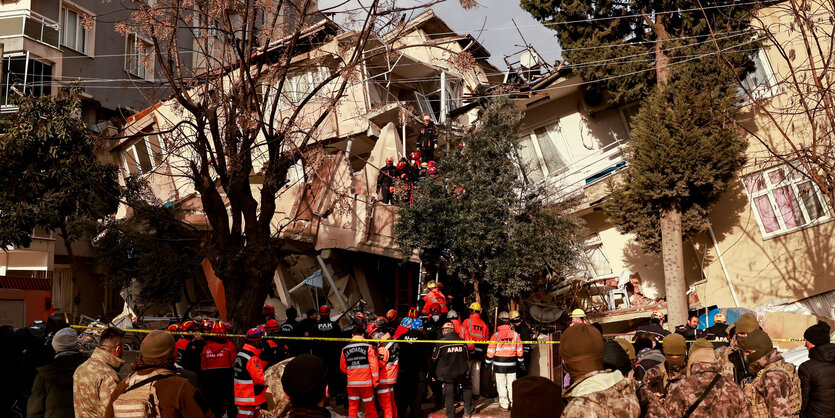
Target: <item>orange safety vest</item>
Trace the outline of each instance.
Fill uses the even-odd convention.
[[[482,341],[486,341],[488,336],[489,330],[485,322],[480,318],[480,314],[476,313],[472,313],[462,324],[462,331],[464,334],[463,340]],[[475,345],[473,351],[477,353],[482,353],[485,348],[481,345]]]
[[[236,405],[251,406],[256,406],[266,403],[264,371],[259,356],[260,350],[247,342],[238,353],[234,363],[233,379],[234,385],[234,401]]]
[[[379,364],[376,352],[371,344],[364,342],[359,341],[350,343],[343,348],[340,357],[340,368],[347,376],[347,387],[372,387],[377,385],[379,377]],[[354,341],[362,338],[354,336]]]
[[[380,362],[379,378],[378,383],[382,385],[383,384],[392,385],[396,383],[399,372],[399,345],[393,341],[382,341],[378,349],[378,354]]]
[[[440,305],[441,313],[447,313],[448,309],[445,296],[436,288],[431,290],[423,297],[424,305],[422,309],[422,314],[427,315],[429,314],[429,310],[432,305],[436,303]]]
[[[510,325],[500,325],[497,330],[490,339],[490,341],[500,341],[499,343],[491,342],[488,346],[485,364],[492,364],[493,370],[497,373],[515,373],[517,364],[523,360],[524,352],[520,335],[511,328]]]

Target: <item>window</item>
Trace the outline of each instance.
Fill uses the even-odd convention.
[[[747,176],[743,180],[762,232],[765,238],[785,232],[792,231],[830,218],[829,210],[821,196],[819,189],[806,177],[801,173],[802,168],[796,163],[772,168]]]
[[[153,80],[153,48],[151,44],[142,40],[136,34],[132,33],[126,36],[125,59],[125,70],[130,74],[146,80]]]
[[[122,152],[123,159],[125,169],[129,175],[139,175],[153,171],[158,166],[163,162],[163,153],[160,138],[156,135],[146,135],[127,147]]]
[[[779,93],[779,89],[765,49],[760,49],[752,58],[755,68],[741,81],[744,88],[739,90],[737,97],[744,102],[750,102],[749,98],[745,91],[749,91],[754,99],[759,99],[771,97]]]
[[[61,40],[61,44],[71,49],[88,55],[88,40],[89,32],[84,26],[84,22],[85,14],[76,10],[71,9],[64,7],[62,15]]]
[[[567,152],[559,122],[534,129],[530,134],[520,137],[518,149],[522,167],[529,182],[535,182],[547,176],[556,174],[565,170],[569,162],[566,156]]]
[[[28,52],[26,55],[14,56],[7,56],[2,60],[3,69],[2,74],[3,78],[0,87],[0,105],[11,105],[15,95],[31,95],[36,97],[50,95],[52,91],[52,65],[29,57]]]
[[[584,254],[583,261],[585,273],[585,279],[593,280],[606,279],[615,277],[613,270],[607,256],[604,252],[601,240],[598,234],[594,233],[584,244]]]
[[[282,99],[281,108],[295,106],[301,103],[312,91],[317,86],[330,76],[330,69],[325,66],[321,66],[314,69],[302,72],[288,73],[283,85],[281,95]],[[316,92],[315,97],[324,98],[329,97],[330,90],[328,84]]]

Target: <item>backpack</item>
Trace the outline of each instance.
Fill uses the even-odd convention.
[[[130,376],[127,381],[128,387],[120,396],[113,401],[114,418],[157,417],[162,417],[156,389],[153,383],[168,377],[175,376],[171,371],[163,369],[159,369],[147,375],[139,375],[135,374]]]

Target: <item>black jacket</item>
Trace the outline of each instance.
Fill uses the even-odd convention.
[[[392,165],[387,165],[380,169],[378,174],[376,186],[378,191],[388,189],[393,183],[398,171],[396,167]]]
[[[38,374],[36,378],[28,401],[27,412],[27,417],[66,417],[70,418],[74,417],[73,397],[73,376],[75,369],[88,359],[87,355],[74,351],[60,353],[50,362],[43,366],[38,368]]]
[[[799,366],[798,372],[801,383],[802,395],[802,402],[801,413],[805,413],[807,417],[835,417],[835,344],[829,343],[812,348],[809,353],[810,359]]]
[[[620,370],[625,377],[632,368],[632,364],[628,356],[628,355],[620,345],[620,344],[613,340],[605,340],[603,348],[603,358],[604,368],[614,370]]]
[[[417,146],[422,149],[433,148],[437,142],[437,133],[435,125],[431,123],[427,126],[421,126],[419,130],[417,141]]]
[[[650,323],[650,324],[638,327],[637,332],[646,332],[651,334],[656,337],[656,341],[661,341],[665,336],[670,334],[670,332],[662,327],[660,324],[654,323]]]
[[[466,345],[459,341],[463,341],[459,336],[453,333],[449,333],[442,336],[439,340],[450,341],[447,343],[440,343],[435,346],[433,353],[432,358],[436,365],[436,373],[437,379],[443,382],[453,382],[465,378],[468,373],[469,367],[467,363],[468,357],[468,350]]]

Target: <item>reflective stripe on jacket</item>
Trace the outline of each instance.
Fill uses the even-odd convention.
[[[236,405],[253,406],[262,404],[266,402],[264,371],[261,362],[259,358],[260,350],[247,342],[243,347],[236,357],[234,364],[233,380],[234,384],[234,401]]]
[[[432,305],[436,303],[440,306],[441,313],[447,313],[448,309],[445,296],[437,288],[429,291],[423,298],[424,304],[422,310],[422,314],[427,315],[429,314],[429,311]]]
[[[489,330],[485,322],[480,318],[480,314],[476,313],[472,313],[462,324],[462,331],[464,335],[461,337],[465,340],[480,341],[486,341],[487,339]],[[473,350],[479,353],[484,351],[483,345],[475,345]]]
[[[493,370],[497,373],[515,373],[517,364],[523,361],[524,352],[521,340],[520,335],[511,328],[510,325],[500,325],[496,333],[491,337],[490,341],[500,341],[499,343],[491,342],[488,346],[486,364],[493,364]]]
[[[382,385],[390,385],[396,383],[399,372],[399,345],[393,341],[382,341],[378,349],[378,356],[380,361],[379,366],[379,378],[378,382]]]
[[[373,347],[368,343],[359,341],[350,343],[343,348],[340,357],[340,368],[347,376],[347,387],[369,387],[376,386],[379,378],[379,364],[376,352]]]

